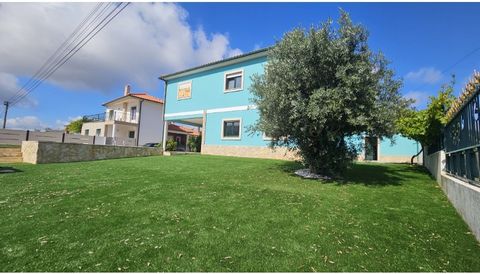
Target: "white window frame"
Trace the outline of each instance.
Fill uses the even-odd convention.
[[[129,114],[130,121],[135,121],[137,120],[138,112],[138,108],[135,104],[135,106],[130,106],[130,116]],[[132,111],[133,107],[135,110],[135,117],[132,117],[133,113]]]
[[[242,69],[238,69],[240,70],[236,70],[225,72],[224,75],[224,80],[223,87],[224,93],[236,92],[239,91],[243,90],[244,84],[244,70]],[[226,85],[227,81],[227,76],[234,74],[235,76],[238,74],[240,74],[241,78],[241,84],[240,88],[232,89],[227,89]]]
[[[242,119],[240,118],[224,118],[226,119],[222,119],[221,129],[221,133],[220,133],[222,141],[223,140],[241,140],[242,132]],[[225,137],[224,134],[224,126],[225,122],[229,122],[230,121],[239,121],[239,136],[237,137]]]
[[[190,80],[188,81],[179,82],[177,85],[177,100],[187,100],[192,98],[192,81]],[[181,85],[185,85],[183,84],[189,84],[190,86],[190,97],[180,98],[179,97],[179,89]]]

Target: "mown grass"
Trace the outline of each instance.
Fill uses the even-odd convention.
[[[175,156],[124,159],[63,164],[32,165],[20,164],[13,166],[22,172],[0,175],[0,271],[480,271],[480,247],[435,182],[421,169],[404,165],[356,164],[347,174],[344,181],[323,183],[296,177],[292,173],[298,166],[293,162],[208,156]]]

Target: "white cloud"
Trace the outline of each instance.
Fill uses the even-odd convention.
[[[103,30],[50,78],[49,82],[71,89],[90,89],[107,91],[127,83],[133,83],[141,89],[151,90],[159,86],[157,76],[241,53],[239,49],[231,48],[227,35],[218,33],[207,33],[201,27],[193,29],[187,22],[188,12],[178,5],[170,3],[132,3]],[[93,8],[97,3],[1,3],[0,11],[0,73],[26,77],[33,75],[36,71]]]
[[[55,122],[55,124],[52,128],[58,129],[62,129],[71,122],[75,120],[81,119],[82,117],[83,116],[78,116],[76,117],[68,117],[68,119],[66,120],[57,119]]]
[[[15,96],[20,87],[19,82],[17,78],[15,75],[3,72],[0,71],[0,103],[4,104],[3,103],[3,102],[9,100]],[[26,106],[33,106],[37,104],[37,102],[31,98],[29,97],[24,100],[23,99],[19,105]]]
[[[54,124],[47,123],[36,116],[30,115],[25,116],[17,117],[7,119],[7,123],[6,125],[8,129],[32,130],[43,130],[48,128],[51,129],[60,130],[64,129],[66,125],[70,123],[71,121],[76,120],[82,118],[81,116],[75,117],[70,117],[66,120],[57,119]]]
[[[436,69],[432,67],[426,67],[420,69],[416,71],[412,71],[406,74],[405,79],[413,82],[431,84],[435,84],[439,82],[443,77],[443,75],[441,71]]]
[[[413,99],[415,102],[412,104],[416,107],[422,107],[426,105],[429,99],[429,95],[425,92],[419,91],[410,91],[403,96],[408,99]]]
[[[37,117],[35,116],[22,116],[24,117],[19,117],[11,118],[7,119],[7,128],[10,129],[21,129],[25,130],[44,129],[48,127],[48,126]]]

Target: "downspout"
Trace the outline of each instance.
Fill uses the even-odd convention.
[[[140,132],[141,123],[141,119],[142,107],[144,101],[143,98],[140,102],[139,109],[138,119],[137,128],[137,135],[136,146],[139,146]]]

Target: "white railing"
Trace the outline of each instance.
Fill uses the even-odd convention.
[[[70,143],[87,144],[104,145],[127,146],[136,146],[137,144],[135,138],[127,138],[94,136],[90,136],[77,134],[70,134],[59,132],[45,132],[22,130],[18,130],[0,129],[0,144],[21,145],[22,141],[43,141],[47,142]]]
[[[134,123],[138,123],[138,111],[135,116],[136,117],[132,117],[135,119],[131,119],[131,112],[127,111],[124,111],[114,110],[111,114],[108,110],[106,113],[105,120],[108,121],[118,121]]]

